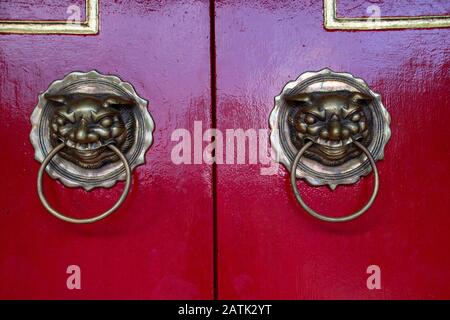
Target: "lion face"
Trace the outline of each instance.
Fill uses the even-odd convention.
[[[133,130],[130,130],[133,122],[130,116],[130,112],[123,108],[133,103],[120,97],[102,96],[94,97],[96,96],[71,95],[73,96],[45,96],[48,100],[57,103],[50,121],[52,135],[51,141],[54,146],[62,142],[67,146],[61,152],[62,157],[84,168],[97,168],[107,163],[117,161],[117,156],[106,146],[113,144],[124,152],[128,149],[132,139],[133,134]]]
[[[337,91],[333,92],[318,92],[303,94],[293,97],[288,97],[288,103],[292,104],[296,107],[295,112],[290,119],[295,129],[295,139],[299,144],[303,144],[308,140],[315,143],[305,152],[305,156],[309,157],[326,165],[333,166],[339,165],[359,155],[361,151],[352,144],[353,141],[370,139],[370,135],[368,130],[371,119],[370,114],[367,110],[367,105],[371,102],[372,98],[361,93],[357,93],[348,91]]]

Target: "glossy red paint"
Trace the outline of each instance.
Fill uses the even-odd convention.
[[[415,1],[405,0],[376,1],[370,0],[337,0],[336,8],[338,17],[366,17],[378,15],[382,17],[393,16],[411,16],[436,15],[450,15],[450,2],[446,0],[413,0]]]
[[[0,119],[2,182],[0,189],[0,299],[116,299],[209,299],[214,297],[214,252],[217,256],[215,294],[221,299],[325,299],[450,298],[450,257],[448,253],[450,218],[448,214],[450,185],[447,105],[449,101],[449,29],[348,32],[323,30],[322,1],[217,1],[215,25],[216,56],[210,57],[210,22],[208,1],[127,1],[101,1],[101,32],[96,36],[40,35],[0,35]],[[381,96],[392,117],[392,137],[386,149],[386,160],[378,163],[381,180],[380,194],[373,207],[362,218],[347,224],[332,225],[312,219],[296,203],[284,167],[272,176],[260,176],[261,165],[198,165],[176,166],[170,160],[172,130],[179,128],[192,129],[195,120],[215,124],[221,130],[240,128],[268,129],[268,116],[273,106],[273,99],[285,84],[303,72],[324,68],[350,72],[365,79]],[[130,194],[123,207],[106,220],[92,225],[75,226],[61,222],[47,213],[38,200],[36,189],[37,164],[28,136],[31,129],[29,118],[39,95],[53,81],[72,71],[92,70],[119,75],[123,80],[133,83],[138,93],[150,101],[149,109],[156,122],[155,142],[146,156],[146,164],[136,169]],[[68,214],[85,217],[108,208],[120,194],[123,183],[110,190],[96,190],[90,193],[65,187],[46,177],[46,193],[51,203]],[[334,193],[326,188],[313,188],[300,181],[301,190],[312,207],[325,213],[348,212],[362,205],[370,194],[373,178],[369,177],[352,186],[339,187]],[[54,7],[58,20],[64,12],[56,1],[39,1],[32,8],[21,2],[18,17],[47,18]],[[66,267],[73,264],[80,265],[82,272],[82,290],[67,290],[66,285]],[[382,269],[382,290],[368,291],[366,268],[374,263]],[[384,7],[390,13],[428,13],[428,7],[420,6],[413,10],[404,0]],[[346,16],[359,16],[364,5],[352,6],[343,0],[338,12]],[[210,60],[217,77],[217,107],[213,102],[216,92],[210,85]],[[0,8],[17,5],[3,2]]]
[[[0,121],[2,182],[0,188],[0,299],[7,299],[135,299],[209,299],[213,297],[213,265],[211,169],[208,165],[178,166],[173,164],[170,157],[172,131],[177,128],[191,128],[195,119],[210,123],[210,80],[209,3],[205,1],[100,1],[100,34],[95,36],[55,35],[0,35]],[[55,219],[40,204],[36,190],[36,178],[39,166],[29,139],[31,113],[37,103],[38,94],[46,89],[51,82],[73,71],[88,71],[93,69],[106,74],[113,74],[134,85],[139,95],[149,100],[149,109],[156,123],[153,145],[146,156],[146,164],[135,170],[130,194],[123,206],[108,219],[92,225],[71,225]],[[45,186],[50,202],[67,214],[86,217],[105,209],[115,201],[123,188],[123,183],[112,190],[98,190],[88,193],[78,189],[65,188],[59,183],[46,177]],[[81,266],[82,290],[71,290],[66,289],[66,267],[73,264]],[[43,9],[36,16],[41,17],[49,12]]]
[[[57,20],[64,21],[70,17],[73,13],[80,14],[80,19],[85,20],[85,0],[62,0],[58,1],[50,0],[35,0],[31,1],[16,1],[16,3],[10,3],[13,1],[0,1],[0,20],[29,20],[33,21],[40,20]]]
[[[450,174],[448,168],[450,158],[448,138],[450,132],[448,106],[450,99],[449,29],[345,32],[324,30],[323,24],[322,1],[216,1],[217,127],[222,130],[229,128],[268,128],[268,117],[274,103],[274,98],[288,81],[295,79],[301,73],[329,67],[336,71],[346,71],[366,80],[375,92],[381,93],[384,103],[392,117],[392,137],[385,151],[385,160],[378,162],[381,183],[379,195],[373,207],[358,220],[344,224],[329,224],[313,219],[297,204],[290,187],[287,171],[282,167],[276,176],[260,176],[260,165],[219,165],[217,169],[218,282],[219,299],[347,299],[450,298],[450,219],[449,210]],[[300,189],[312,207],[325,213],[348,213],[364,203],[370,195],[373,176],[351,186],[339,187],[334,193],[326,188],[313,188],[299,181]],[[382,290],[371,290],[366,288],[367,268],[371,264],[380,265],[382,274]],[[413,13],[403,0],[395,11]]]

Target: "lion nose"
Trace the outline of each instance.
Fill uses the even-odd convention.
[[[336,115],[333,115],[330,120],[328,126],[328,131],[329,139],[334,140],[341,140],[342,136],[342,127],[341,123],[339,119]]]
[[[94,142],[96,141],[98,137],[94,134],[89,131],[88,121],[85,119],[81,119],[78,126],[75,130],[75,138],[78,143],[89,143]]]

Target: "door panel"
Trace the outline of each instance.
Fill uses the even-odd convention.
[[[85,0],[63,0],[59,1],[47,0],[36,0],[34,1],[24,1],[17,3],[11,3],[14,1],[2,1],[0,4],[0,20],[40,21],[45,20],[66,20],[75,10],[77,15],[79,13],[81,20],[85,20],[86,14],[85,6],[86,2]]]
[[[260,170],[266,165],[219,165],[217,170],[218,282],[219,299],[347,299],[450,298],[450,258],[448,254],[450,218],[448,214],[450,185],[448,137],[450,133],[448,109],[450,94],[449,29],[379,31],[326,31],[323,26],[323,1],[290,1],[216,1],[217,127],[223,132],[231,128],[268,128],[268,118],[274,104],[274,98],[287,83],[306,71],[317,71],[326,67],[340,72],[345,71],[364,79],[375,92],[381,93],[382,99],[392,118],[391,124],[392,136],[385,150],[385,160],[377,163],[381,180],[379,195],[371,209],[357,220],[342,224],[329,224],[310,217],[297,203],[290,186],[287,169],[280,167],[276,175],[261,175]],[[326,214],[347,213],[361,207],[370,195],[374,176],[369,176],[352,186],[339,186],[334,192],[326,187],[312,187],[301,181],[298,185],[307,202],[315,209]],[[377,265],[381,270],[381,290],[369,290],[366,284],[368,278],[367,267]],[[397,8],[395,12],[404,12],[403,8]],[[407,12],[413,13],[410,5]]]
[[[100,32],[96,35],[0,35],[0,106],[2,165],[0,225],[0,298],[63,299],[119,298],[174,299],[211,299],[213,294],[211,169],[209,165],[177,166],[171,162],[171,133],[178,128],[191,128],[194,120],[210,122],[209,1],[100,1]],[[146,163],[135,170],[130,194],[121,208],[106,220],[90,225],[73,225],[57,220],[46,211],[39,201],[36,190],[36,180],[39,164],[34,158],[34,151],[29,140],[31,114],[37,102],[37,97],[54,81],[73,71],[87,72],[94,69],[104,74],[113,74],[133,84],[138,94],[149,101],[149,110],[155,121],[154,143],[146,155]],[[50,203],[68,215],[87,218],[106,209],[114,203],[122,191],[123,183],[111,189],[97,189],[91,192],[66,187],[46,176],[43,184]],[[40,18],[49,14],[48,6],[61,7],[56,1],[47,1],[27,11],[26,4],[5,3],[1,4]],[[81,267],[81,290],[67,290],[66,279],[70,276],[65,272],[70,264]]]

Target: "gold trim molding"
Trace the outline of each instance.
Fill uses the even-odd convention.
[[[99,13],[98,4],[99,0],[85,0],[86,14],[85,20],[79,23],[72,23],[60,20],[56,21],[45,21],[13,20],[0,20],[0,33],[17,34],[81,34],[79,35],[96,34],[99,32]]]
[[[402,17],[357,18],[337,17],[337,12],[336,8],[337,4],[337,0],[324,0],[324,24],[326,29],[333,30],[371,30],[394,29],[405,29],[428,28],[437,28],[450,27],[450,15],[435,15],[411,17],[406,16]]]

